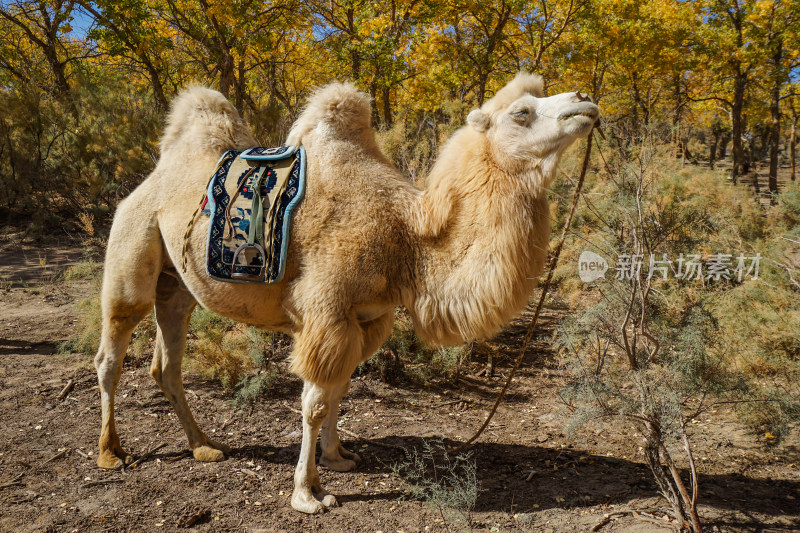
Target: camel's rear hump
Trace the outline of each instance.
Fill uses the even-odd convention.
[[[249,130],[232,104],[220,92],[201,86],[192,86],[182,91],[173,101],[164,134],[161,141],[161,157],[173,150],[207,152],[220,155],[225,151],[231,149],[243,149],[257,144]]]

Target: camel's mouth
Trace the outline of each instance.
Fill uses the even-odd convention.
[[[558,115],[558,121],[563,125],[565,134],[581,137],[587,135],[599,121],[599,109],[595,104],[588,102],[583,102],[570,106]]]
[[[593,103],[589,101],[583,101],[581,102],[574,102],[561,112],[558,116],[558,120],[569,120],[575,118],[583,118],[588,119],[592,122],[596,121],[599,116],[599,108]]]
[[[576,117],[581,116],[586,117],[594,120],[597,116],[597,112],[581,111],[577,112],[564,113],[558,116],[560,120],[565,120]]]
[[[578,117],[584,117],[589,119],[593,122],[597,120],[599,115],[599,109],[593,104],[590,104],[573,107],[559,114],[558,119],[561,120],[567,120]]]

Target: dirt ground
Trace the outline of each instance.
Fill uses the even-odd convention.
[[[93,290],[88,282],[54,282],[52,272],[79,258],[81,250],[72,245],[52,245],[43,250],[30,245],[12,245],[7,238],[0,245],[0,314],[0,531],[182,531],[188,520],[200,519],[189,528],[198,531],[363,531],[376,532],[457,531],[457,524],[423,502],[404,500],[401,483],[391,466],[405,460],[404,450],[420,449],[423,439],[443,438],[445,443],[463,442],[481,424],[506,373],[507,361],[500,359],[496,378],[470,378],[458,387],[424,390],[388,386],[371,374],[354,380],[350,395],[343,401],[341,423],[345,446],[361,454],[363,462],[355,472],[339,473],[320,468],[323,485],[337,496],[342,506],[319,516],[300,515],[289,507],[293,473],[300,446],[299,381],[287,374],[270,394],[252,408],[236,409],[220,385],[190,372],[184,375],[188,399],[201,428],[234,448],[230,458],[221,463],[196,463],[186,452],[186,439],[171,408],[150,377],[145,360],[126,362],[117,397],[117,424],[125,447],[137,457],[160,445],[165,445],[139,466],[119,471],[102,471],[95,466],[100,420],[99,397],[89,355],[58,355],[56,344],[74,334],[78,312],[74,304]],[[474,530],[541,532],[587,531],[626,532],[676,531],[677,526],[665,519],[666,502],[659,497],[639,451],[634,428],[591,425],[573,435],[566,435],[557,393],[564,379],[544,341],[535,345],[492,425],[472,449],[481,489],[473,519]],[[700,513],[710,532],[800,532],[800,437],[796,428],[784,445],[768,450],[726,413],[717,413],[693,427],[702,491]],[[509,358],[521,341],[527,322],[522,318],[497,339]],[[549,309],[537,337],[545,340],[559,313]],[[62,400],[57,397],[71,378],[75,386]],[[50,270],[40,266],[43,252]]]

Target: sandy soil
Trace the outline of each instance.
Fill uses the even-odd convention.
[[[147,360],[127,361],[118,391],[117,422],[124,446],[136,456],[166,444],[137,467],[119,471],[102,471],[95,466],[100,419],[97,388],[89,355],[57,355],[57,343],[74,334],[78,312],[74,304],[92,290],[89,282],[53,282],[51,276],[34,276],[20,258],[39,261],[34,249],[10,251],[5,243],[0,253],[0,274],[15,281],[0,289],[0,464],[0,531],[174,531],[196,518],[195,531],[370,531],[374,532],[457,531],[457,525],[423,502],[404,500],[401,481],[390,468],[405,459],[404,451],[420,447],[423,439],[440,438],[449,444],[467,439],[482,422],[507,371],[508,358],[499,360],[497,378],[471,378],[457,387],[420,390],[389,386],[371,374],[355,379],[350,395],[343,401],[344,444],[365,459],[356,472],[338,473],[321,468],[322,482],[343,505],[319,517],[294,513],[289,504],[293,472],[300,445],[299,381],[285,373],[276,389],[252,408],[236,409],[220,385],[188,372],[185,377],[188,400],[202,428],[234,448],[231,458],[219,463],[198,463],[186,455],[186,439],[169,405],[147,372]],[[508,399],[481,440],[472,449],[482,490],[472,519],[475,531],[583,531],[626,532],[676,531],[676,525],[663,518],[666,508],[640,456],[634,428],[591,425],[573,435],[566,435],[557,393],[564,380],[544,342],[532,349]],[[767,451],[726,413],[717,413],[693,427],[702,491],[700,511],[710,531],[739,532],[800,531],[800,438],[796,430],[782,446]],[[509,357],[521,340],[526,322],[518,321],[496,340]],[[75,259],[82,251],[71,246],[50,246],[47,257]],[[560,312],[550,309],[538,335],[545,338]],[[76,385],[62,401],[57,397],[70,378]]]

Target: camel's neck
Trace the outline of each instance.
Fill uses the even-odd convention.
[[[525,306],[538,277],[543,271],[550,231],[546,186],[557,161],[539,162],[512,174],[497,167],[483,136],[465,128],[446,144],[428,179],[428,186],[421,200],[423,217],[419,220],[421,276],[417,283],[414,302],[409,307],[419,333],[429,341],[446,344],[493,335]]]

